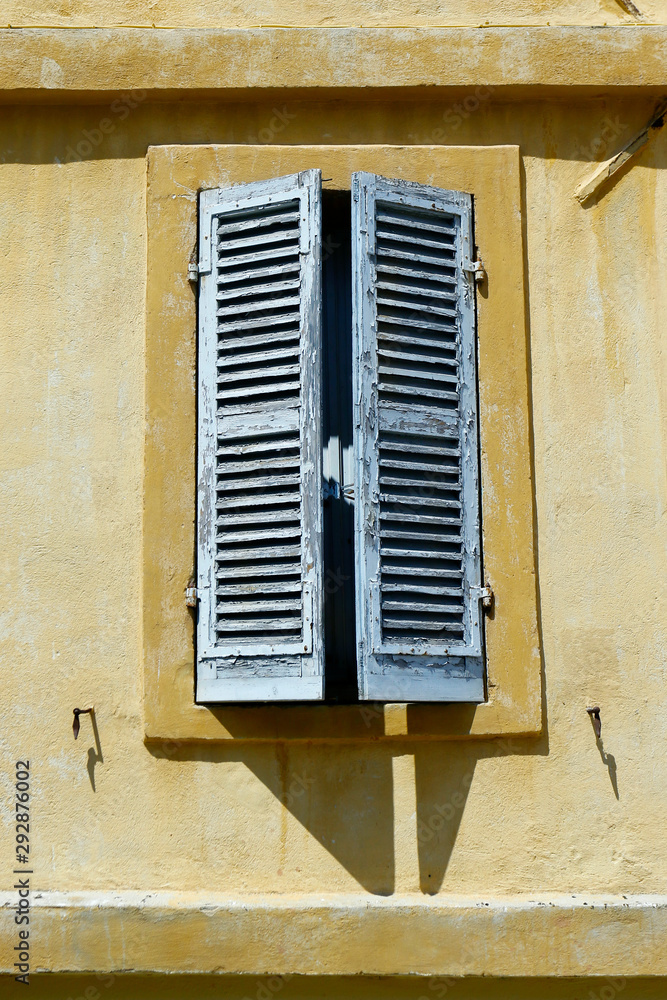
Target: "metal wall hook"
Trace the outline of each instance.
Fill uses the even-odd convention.
[[[593,707],[587,707],[587,711],[591,719],[595,734],[597,739],[600,739],[601,735],[601,724],[600,709],[598,705]]]
[[[75,740],[78,738],[80,727],[79,716],[82,714],[94,714],[94,709],[91,707],[86,709],[74,708],[73,712],[74,717],[72,726]]]

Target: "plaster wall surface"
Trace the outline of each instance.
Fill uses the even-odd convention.
[[[142,740],[140,651],[146,147],[163,142],[250,142],[273,116],[272,106],[138,105],[123,119],[107,107],[7,110],[0,126],[0,314],[2,318],[2,558],[5,599],[1,623],[4,713],[0,778],[3,839],[11,842],[13,761],[29,756],[33,772],[35,889],[60,891],[151,888],[273,893],[400,892],[487,894],[550,892],[667,893],[665,716],[665,382],[664,315],[667,275],[667,135],[662,132],[597,204],[583,210],[573,191],[608,147],[645,123],[653,106],[647,102],[512,105],[489,99],[454,127],[444,104],[292,104],[282,143],[429,142],[437,128],[453,143],[518,143],[524,156],[536,505],[545,689],[545,728],[539,739],[399,745],[384,743],[147,747]],[[66,164],[66,151],[96,130],[104,116],[115,126],[90,155]],[[95,704],[102,757],[83,718],[79,742],[70,735],[73,706]],[[602,707],[604,753],[598,752],[585,706]]]
[[[307,102],[292,95],[260,103],[95,103],[82,107],[5,107],[0,122],[0,293],[2,610],[0,614],[0,680],[5,724],[0,733],[0,823],[2,834],[3,941],[12,938],[4,896],[11,901],[14,761],[31,759],[33,893],[88,894],[91,911],[112,893],[161,891],[192,894],[215,951],[219,924],[203,908],[214,893],[250,910],[274,903],[319,912],[313,900],[430,901],[456,896],[501,906],[507,897],[542,900],[603,894],[663,898],[667,891],[667,765],[665,556],[665,303],[667,296],[667,129],[585,210],[573,197],[578,184],[650,119],[655,103],[649,97],[505,101],[498,91],[470,93],[391,102],[373,92],[356,101]],[[404,742],[147,745],[143,742],[141,580],[147,146],[176,143],[284,143],[519,144],[523,158],[535,502],[544,693],[543,735],[532,739]],[[359,978],[237,977],[36,976],[32,985],[38,997],[254,998],[425,997],[557,999],[664,996],[664,980],[596,978],[557,982],[538,979],[526,933],[509,930],[504,943],[524,981]],[[492,14],[472,0],[464,5],[296,4],[83,4],[5,5],[0,23],[62,25],[149,24],[200,27],[266,24],[631,24],[617,1],[497,5]],[[119,950],[138,954],[139,923],[89,920],[98,950],[84,946],[79,924],[56,910],[35,918],[35,967],[50,968],[57,953],[79,968],[119,968]],[[631,911],[592,935],[610,940],[610,976],[624,969],[635,919]],[[289,962],[308,947],[288,925],[265,946]],[[378,952],[361,936],[341,949],[349,963],[372,969]],[[383,945],[409,967],[408,929],[395,920]],[[95,704],[99,744],[84,717],[79,741],[71,739],[72,707]],[[579,937],[557,927],[551,938],[553,955],[578,950]],[[602,706],[602,748],[597,748],[586,709],[591,703]],[[180,936],[168,908],[155,918],[163,939]],[[664,3],[638,3],[652,22],[666,19]],[[649,950],[642,967],[664,974],[661,954]],[[193,970],[202,951],[195,934],[186,944]],[[277,100],[285,127],[271,136]]]

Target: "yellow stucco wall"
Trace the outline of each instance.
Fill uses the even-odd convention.
[[[409,143],[517,144],[523,156],[539,605],[543,650],[545,727],[540,738],[392,746],[373,743],[148,747],[143,742],[141,663],[141,551],[146,235],[146,149],[150,144],[255,142],[269,126],[275,104],[141,103],[123,115],[112,106],[6,108],[0,121],[0,314],[2,318],[2,560],[5,598],[1,632],[3,713],[1,780],[3,843],[11,844],[13,761],[29,756],[33,773],[34,889],[55,892],[160,889],[238,894],[458,894],[476,899],[549,893],[666,894],[667,798],[665,686],[665,307],[667,292],[667,130],[661,132],[596,204],[584,210],[573,196],[579,182],[649,119],[655,102],[647,98],[505,102],[494,93],[462,118],[449,99],[309,103],[288,99],[289,122],[275,141],[292,144]],[[444,996],[421,985],[354,982],[360,996]],[[98,760],[87,718],[77,743],[71,736],[72,707],[94,703],[103,758]],[[510,983],[457,985],[459,997],[523,997],[525,987]],[[350,984],[336,979],[325,986],[290,982],[280,996],[348,996]],[[62,161],[107,116],[114,128],[81,162]],[[524,995],[582,998],[601,984],[534,985]],[[254,997],[258,986],[205,981],[195,995]],[[44,19],[108,17],[104,9],[63,6]],[[605,760],[596,747],[586,705],[601,705]],[[36,986],[37,995],[76,997],[79,981]],[[114,997],[151,996],[144,985],[117,980]],[[49,935],[35,931],[36,962],[49,968]],[[658,997],[662,987],[627,983],[624,996]],[[624,16],[612,2],[603,5],[610,21]],[[188,996],[173,984],[155,996]],[[327,15],[309,6],[313,24]]]

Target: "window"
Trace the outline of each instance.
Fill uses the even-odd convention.
[[[346,700],[482,702],[484,698],[481,546],[472,196],[359,171],[352,173],[351,194],[322,192],[319,169],[200,193],[199,229],[197,699],[199,703]],[[348,586],[326,588],[340,571]]]
[[[142,544],[142,657],[144,737],[148,742],[307,741],[458,739],[535,734],[542,730],[542,670],[536,582],[535,516],[531,458],[530,336],[527,311],[524,184],[521,152],[517,146],[467,146],[171,144],[150,147],[147,153],[147,232],[145,342],[145,411]],[[197,410],[199,285],[188,281],[189,267],[198,244],[200,191],[232,188],[309,169],[322,170],[322,320],[323,486],[353,488],[352,415],[346,428],[335,407],[352,414],[351,243],[351,177],[359,171],[473,194],[474,229],[487,277],[477,288],[476,308],[482,522],[483,581],[493,587],[493,607],[483,620],[484,701],[419,703],[406,691],[394,702],[350,702],[358,697],[354,601],[354,558],[353,506],[328,496],[324,503],[324,699],[307,701],[202,701],[202,687],[194,687],[198,666],[197,615],[188,595],[197,565],[197,448],[200,422]],[[350,538],[348,568],[339,573],[340,546],[336,538]],[[346,297],[332,291],[347,282]],[[332,427],[342,428],[336,443]]]

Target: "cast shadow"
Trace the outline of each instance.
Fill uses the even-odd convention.
[[[597,744],[601,758],[608,770],[611,784],[616,800],[620,799],[617,774],[617,764],[614,755],[609,753],[604,750],[602,739],[598,739]]]
[[[613,791],[617,800],[620,799],[618,784],[617,770],[617,764],[614,755],[605,751],[603,741],[601,735],[599,709],[589,710],[595,736],[596,744],[603,764],[607,767]]]
[[[455,844],[478,759],[466,746],[445,743],[437,747],[419,748],[415,755],[415,771],[417,814],[416,830],[418,854],[420,887],[422,893],[431,895],[437,893],[442,886]]]
[[[393,114],[379,134],[375,92],[365,102],[345,101],[336,89],[321,92],[317,100],[282,88],[280,100],[289,102],[291,120],[274,129],[271,142],[258,138],[275,115],[275,96],[259,100],[220,101],[217,97],[165,101],[163,94],[148,91],[102,96],[99,104],[80,104],[76,96],[42,91],[42,102],[4,107],[5,148],[0,150],[0,162],[84,167],[93,160],[142,159],[150,146],[167,144],[310,145],[322,142],[330,146],[375,142],[405,145],[467,145],[480,146],[517,144],[523,156],[551,161],[555,158],[580,162],[585,174],[587,165],[594,167],[623,150],[634,136],[650,124],[664,98],[664,88],[621,97],[580,91],[568,102],[549,101],[544,130],[527,126],[517,108],[531,107],[539,117],[541,101],[518,104],[514,99],[481,101],[485,113],[458,117],[458,125],[446,132],[430,126],[442,123],[442,100],[456,99],[453,92],[434,87],[429,95],[421,88],[402,88],[402,98],[392,103]],[[660,169],[665,157],[638,152],[644,167]],[[416,116],[432,108],[421,135],[412,134]],[[635,156],[614,177],[612,187],[639,159]],[[571,109],[578,108],[578,127],[573,130]]]
[[[247,743],[213,747],[193,746],[180,748],[168,754],[171,760],[203,760],[217,763],[242,762],[285,808],[367,892],[378,895],[392,895],[395,883],[392,754],[375,743],[350,744],[268,741],[261,743]],[[154,756],[166,756],[158,744],[147,747]],[[262,843],[262,828],[258,826],[257,845]]]
[[[419,888],[424,894],[434,894],[441,890],[456,841],[478,760],[493,757],[549,753],[547,737],[473,741],[450,740],[380,743],[376,741],[332,743],[270,741],[210,746],[181,746],[169,751],[159,745],[147,745],[152,755],[178,761],[197,760],[221,764],[241,761],[299,823],[338,862],[367,893],[383,896],[392,895],[396,886],[394,779],[393,758],[397,755],[414,754],[416,811],[414,825],[419,867]],[[264,837],[258,815],[257,844],[259,849]],[[283,826],[280,838],[288,836]]]
[[[391,756],[376,747],[326,744],[312,745],[279,743],[273,748],[249,748],[243,755],[246,765],[310,833],[353,877],[366,891],[379,895],[390,895],[394,890],[395,877],[393,788]]]
[[[415,764],[417,815],[416,830],[418,848],[420,887],[423,894],[436,894],[442,887],[456,842],[478,762],[491,758],[525,755],[547,756],[549,751],[546,729],[539,738],[492,739],[465,743],[449,741],[418,746],[415,751]]]
[[[96,792],[95,775],[95,770],[96,764],[104,762],[95,712],[90,713],[91,722],[95,744],[95,747],[89,747],[88,752],[87,770],[93,792]]]

